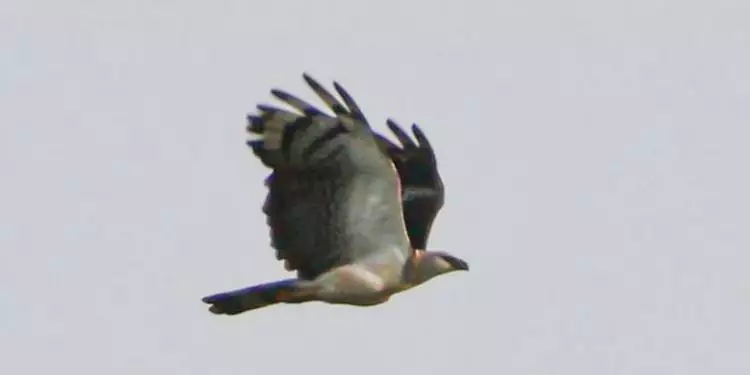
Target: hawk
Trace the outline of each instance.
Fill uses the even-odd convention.
[[[303,79],[334,114],[330,115],[285,91],[275,89],[270,92],[297,112],[266,105],[258,105],[258,115],[249,115],[248,132],[259,137],[248,142],[255,156],[272,171],[265,181],[268,191],[263,207],[277,259],[284,261],[286,269],[297,273],[297,277],[256,285],[203,298],[212,313],[232,315],[280,303],[296,304],[313,301],[360,306],[370,306],[384,303],[393,295],[412,288],[440,275],[470,269],[467,262],[446,252],[425,250],[432,224],[444,201],[444,190],[433,149],[418,125],[411,125],[416,143],[397,123],[389,119],[386,124],[400,142],[399,146],[373,131],[358,105],[342,86],[334,81],[334,87],[344,104],[310,76],[304,73]]]

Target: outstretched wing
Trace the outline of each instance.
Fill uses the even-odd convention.
[[[412,247],[416,249],[426,249],[432,224],[443,205],[445,192],[443,183],[437,167],[437,162],[434,151],[427,138],[417,124],[413,124],[411,128],[416,142],[394,121],[390,119],[386,123],[401,144],[400,147],[381,135],[376,134],[379,143],[386,149],[398,172],[402,188],[403,209],[406,227]]]
[[[335,113],[337,117],[331,117],[298,98],[279,90],[272,90],[273,95],[298,110],[299,114],[271,106],[259,105],[259,115],[249,115],[249,133],[261,135],[261,139],[248,142],[256,156],[273,171],[266,181],[269,191],[264,207],[271,234],[272,244],[276,249],[278,259],[287,261],[288,270],[297,270],[300,278],[312,279],[334,267],[359,260],[379,252],[395,249],[406,256],[410,249],[403,221],[398,175],[391,161],[382,150],[356,103],[340,85],[333,83],[336,89],[352,112],[346,111],[339,101],[308,75],[303,76],[315,92]]]
[[[413,124],[411,128],[416,142],[395,121],[388,119],[387,125],[401,145],[395,144],[380,134],[373,132],[379,144],[391,159],[397,169],[401,184],[403,211],[407,233],[413,249],[426,249],[432,225],[444,202],[445,191],[443,183],[437,167],[437,160],[433,149],[428,139],[417,124]],[[356,102],[340,86],[336,85],[336,89],[342,94],[346,104],[340,103],[336,98],[314,81],[310,80],[309,83],[333,112],[339,116],[350,116],[367,124],[366,118]],[[270,199],[267,195],[264,213]],[[272,174],[269,179],[273,178]]]

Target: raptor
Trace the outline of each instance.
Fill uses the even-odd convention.
[[[258,113],[248,116],[248,132],[258,138],[247,141],[255,156],[272,171],[265,181],[268,191],[263,207],[277,259],[284,261],[286,270],[297,272],[297,277],[256,285],[202,298],[213,314],[233,315],[280,303],[296,304],[313,301],[360,306],[370,306],[384,303],[393,295],[412,288],[440,275],[469,269],[467,262],[446,252],[425,250],[432,224],[444,201],[444,189],[433,150],[425,135],[415,123],[411,128],[417,143],[394,121],[389,119],[386,124],[400,142],[399,146],[373,131],[359,106],[342,86],[334,81],[334,87],[343,103],[310,76],[304,73],[303,79],[334,114],[329,115],[299,98],[281,90],[273,89],[271,93],[296,111],[258,104]]]

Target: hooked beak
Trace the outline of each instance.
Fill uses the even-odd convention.
[[[450,264],[453,269],[458,270],[462,270],[467,271],[469,270],[469,266],[467,262],[461,259],[451,256],[445,256],[444,259]]]

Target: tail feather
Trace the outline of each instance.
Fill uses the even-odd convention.
[[[205,303],[212,305],[208,310],[215,314],[236,315],[248,311],[272,305],[281,302],[281,294],[298,291],[299,279],[287,279],[248,287],[231,291],[220,293],[205,297],[201,300]]]

